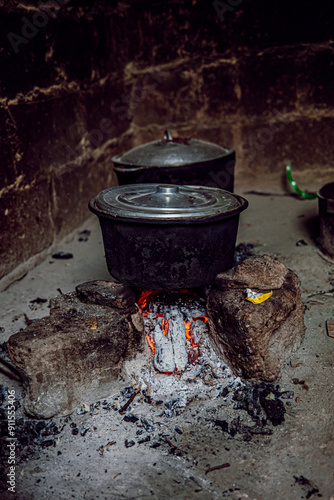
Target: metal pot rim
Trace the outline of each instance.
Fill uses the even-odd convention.
[[[89,209],[99,217],[107,218],[111,220],[139,224],[192,224],[209,223],[233,217],[239,214],[248,207],[248,201],[240,196],[221,189],[201,186],[186,186],[151,184],[135,184],[112,187],[104,190],[93,198],[89,204]]]

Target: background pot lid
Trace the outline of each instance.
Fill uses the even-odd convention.
[[[123,154],[113,157],[112,161],[117,165],[132,167],[140,167],[179,166],[213,160],[226,156],[233,153],[233,149],[228,148],[211,143],[195,139],[188,139],[172,138],[170,131],[166,130],[164,134],[164,138],[160,140],[155,141],[139,146],[128,151]]]
[[[110,218],[141,222],[154,222],[159,223],[178,222],[204,222],[229,217],[244,210],[248,206],[248,202],[243,198],[221,189],[209,187],[195,186],[185,186],[161,184],[132,184],[107,188],[90,201],[90,209],[99,216],[105,216]]]

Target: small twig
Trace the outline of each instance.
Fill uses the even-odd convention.
[[[139,392],[142,384],[140,383],[137,389],[135,389],[133,394],[130,397],[126,403],[120,408],[119,413],[121,414],[125,412],[131,403],[132,403],[136,396]]]
[[[115,442],[117,441],[110,441],[112,442],[108,442],[104,447],[105,451],[106,450],[111,446],[117,443]]]
[[[63,293],[61,289],[59,288],[57,288],[58,293],[61,295],[63,295]]]
[[[165,438],[165,441],[173,447],[177,449],[182,452],[182,453],[187,454],[188,452],[184,450],[177,446],[177,445],[167,438]]]
[[[301,365],[304,363],[300,362],[296,364],[294,366],[290,360],[290,366],[294,369],[298,367],[303,366]]]
[[[212,471],[218,470],[230,467],[230,464],[228,463],[224,463],[224,464],[212,467],[206,470],[205,475]]]

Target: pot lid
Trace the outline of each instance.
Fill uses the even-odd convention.
[[[248,202],[243,198],[221,189],[209,187],[160,184],[129,184],[105,189],[90,201],[90,209],[98,215],[116,219],[156,223],[199,222],[206,220],[226,218],[241,212],[248,206]]]
[[[117,165],[132,167],[149,167],[172,166],[179,166],[213,160],[226,156],[232,153],[232,149],[196,139],[189,139],[173,138],[169,130],[164,132],[164,138],[139,146],[128,151],[123,154],[113,157],[112,161]]]

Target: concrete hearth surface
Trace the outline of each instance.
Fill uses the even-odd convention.
[[[63,499],[176,499],[289,500],[315,498],[334,499],[334,421],[333,417],[334,399],[334,339],[327,335],[326,320],[334,319],[334,264],[322,256],[317,247],[317,202],[300,200],[283,194],[247,194],[246,190],[237,190],[249,200],[249,208],[241,215],[238,242],[254,244],[253,252],[275,257],[298,275],[301,281],[307,331],[303,344],[284,364],[279,382],[279,391],[293,391],[291,398],[284,401],[286,410],[284,422],[277,426],[268,425],[271,433],[227,433],[223,425],[214,425],[217,420],[228,420],[227,398],[209,398],[206,392],[197,396],[178,412],[160,418],[157,404],[154,411],[144,398],[136,397],[131,406],[131,415],[127,420],[117,411],[126,399],[119,394],[121,390],[134,384],[136,380],[124,379],[117,383],[104,404],[88,407],[93,401],[83,401],[83,407],[70,416],[44,421],[34,436],[21,407],[17,409],[16,434],[23,434],[20,426],[25,425],[32,452],[26,450],[22,456],[18,447],[25,446],[22,440],[16,444],[15,492],[7,491],[1,493],[1,498],[35,500],[48,498]],[[91,218],[56,250],[73,253],[73,259],[57,260],[51,256],[0,294],[1,311],[0,322],[2,343],[26,325],[25,314],[30,320],[48,315],[47,301],[59,293],[72,291],[77,284],[90,280],[110,279],[106,268],[98,220]],[[0,373],[0,383],[14,393],[19,402],[23,396],[20,384]],[[52,421],[61,433],[42,431],[52,428]],[[2,418],[7,418],[6,401],[2,405]],[[10,473],[8,461],[3,461],[3,472]],[[167,407],[161,403],[161,415]]]

